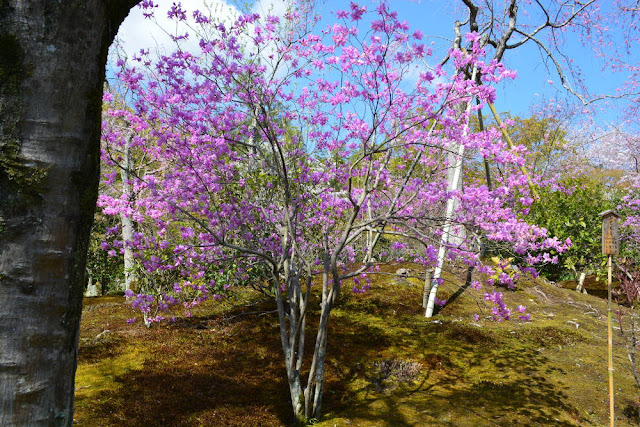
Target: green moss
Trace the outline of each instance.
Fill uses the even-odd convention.
[[[12,34],[0,33],[0,76],[3,92],[8,93],[12,92],[15,93],[19,88],[25,73],[23,64],[24,54],[22,47],[16,37]]]
[[[80,363],[76,373],[76,389],[79,391],[75,394],[77,399],[91,399],[108,390],[117,390],[118,384],[115,380],[118,376],[123,375],[132,370],[142,368],[145,358],[140,348],[129,346],[118,350],[120,351],[113,352],[114,342],[105,341],[105,344],[97,345],[100,349],[95,352],[90,352],[86,349],[91,345],[85,345],[84,356],[81,352],[80,359]]]
[[[25,74],[23,63],[24,53],[16,37],[12,34],[0,33],[0,96],[5,98],[0,106],[0,112],[2,116],[2,121],[0,131],[0,174],[4,173],[10,177],[16,174],[12,170],[19,166],[16,157],[19,151],[19,133],[18,126],[20,110],[19,94],[20,86]]]
[[[0,124],[0,186],[5,194],[1,199],[0,207],[3,211],[19,209],[32,202],[37,197],[39,184],[46,175],[46,169],[35,165],[27,165],[19,156],[21,144],[21,138],[19,126],[22,102],[20,93],[23,80],[28,76],[28,71],[24,63],[24,51],[18,39],[12,34],[0,32],[0,95],[4,99],[0,107],[0,116],[3,120]],[[6,11],[6,7],[0,5],[0,10]]]

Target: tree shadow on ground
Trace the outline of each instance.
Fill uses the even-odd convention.
[[[502,349],[499,353],[490,351],[486,354],[477,354],[472,357],[471,363],[490,365],[496,368],[488,377],[467,383],[465,387],[448,390],[439,394],[442,398],[467,408],[486,413],[499,425],[512,425],[524,422],[530,425],[544,425],[571,426],[583,422],[576,408],[567,403],[568,398],[562,385],[563,371],[549,366],[548,359],[536,350],[526,349]]]
[[[292,422],[290,400],[278,337],[278,331],[273,318],[246,316],[229,321],[209,322],[210,327],[201,328],[209,319],[191,319],[190,325],[165,325],[141,332],[146,360],[141,369],[135,369],[114,378],[115,387],[76,400],[78,406],[90,407],[89,413],[83,413],[83,425],[100,426],[143,426],[220,425],[286,425]],[[92,360],[96,357],[91,351]]]
[[[422,365],[421,371],[411,383],[398,382],[390,388],[381,390],[375,382],[372,361],[393,358],[397,351],[389,347],[403,342],[396,337],[390,337],[388,332],[373,329],[363,323],[341,324],[341,330],[332,332],[330,346],[334,347],[339,340],[340,350],[329,352],[333,371],[341,372],[339,384],[332,384],[333,393],[327,393],[327,408],[333,417],[359,420],[377,425],[401,426],[418,425],[547,425],[570,426],[589,422],[582,418],[576,408],[567,403],[568,399],[562,384],[564,372],[549,365],[549,361],[541,352],[518,345],[518,338],[510,337],[501,338],[492,333],[473,326],[458,323],[436,324],[406,323],[413,331],[404,331],[415,346],[413,350],[405,349],[404,356]],[[357,341],[345,338],[359,336]]]

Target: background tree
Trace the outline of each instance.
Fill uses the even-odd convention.
[[[101,295],[120,291],[122,279],[124,276],[124,265],[121,259],[114,257],[102,248],[102,244],[107,237],[108,230],[119,226],[117,218],[105,215],[100,212],[96,212],[92,228],[87,261],[87,271],[89,284],[94,284]]]
[[[562,120],[556,117],[532,116],[528,118],[513,117],[508,119],[509,123],[509,133],[514,142],[526,148],[527,152],[526,156],[528,169],[532,175],[543,182],[554,178],[565,173],[568,167],[578,167],[577,149],[581,144],[578,140],[571,144],[567,137],[569,120]]]
[[[144,169],[150,167],[146,162],[144,155],[136,152],[134,146],[135,131],[126,116],[116,117],[110,117],[106,111],[103,116],[102,138],[103,142],[101,152],[103,173],[109,177],[104,183],[100,191],[101,196],[98,202],[98,207],[102,203],[100,199],[109,197],[123,204],[125,208],[119,211],[120,221],[119,227],[122,237],[117,255],[122,255],[123,265],[123,276],[119,287],[121,291],[131,290],[133,282],[137,279],[137,268],[131,243],[134,239],[136,231],[135,222],[132,216],[137,196],[137,190],[134,186],[134,176],[144,175]],[[122,100],[118,100],[122,108],[126,108]],[[104,97],[111,99],[112,95],[108,92]]]
[[[562,254],[553,254],[552,261],[538,267],[540,274],[553,281],[575,279],[577,290],[584,291],[583,285],[586,275],[598,273],[603,259],[600,246],[601,222],[598,213],[616,207],[622,195],[617,180],[610,180],[611,170],[594,164],[586,148],[593,138],[582,131],[571,130],[569,119],[560,121],[557,117],[535,116],[525,119],[517,117],[510,119],[504,114],[509,124],[509,133],[514,141],[526,149],[525,156],[528,165],[540,187],[540,199],[534,202],[524,213],[527,220],[547,229],[561,241],[570,240],[571,248]],[[498,167],[492,167],[492,174],[498,178],[510,173]],[[488,253],[500,253],[500,247],[490,247]],[[481,173],[478,166],[471,176],[478,177]],[[514,257],[507,251],[501,253],[507,257]]]
[[[517,49],[526,44],[535,44],[545,59],[551,62],[565,89],[584,101],[584,97],[571,85],[568,77],[575,77],[571,60],[562,50],[562,44],[557,41],[563,38],[563,32],[580,27],[585,21],[589,21],[589,13],[597,7],[595,0],[583,2],[579,1],[554,1],[546,3],[536,2],[521,9],[521,1],[513,0],[504,3],[463,0],[460,14],[466,18],[455,21],[452,43],[453,51],[468,49],[469,42],[475,44],[477,49],[483,49],[494,62],[501,65],[507,51]],[[448,233],[444,233],[439,249],[440,255],[434,272],[432,285],[425,315],[429,317],[432,315],[438,288],[439,274],[442,269]],[[448,163],[458,165],[455,173],[451,175],[450,188],[456,190],[460,183],[454,181],[460,174],[457,170],[462,167],[462,156],[464,149],[460,145],[457,163],[453,157]],[[491,76],[483,76],[483,72],[475,73],[470,68],[465,70],[467,78],[472,79],[479,84],[491,83]],[[524,165],[519,164],[521,171],[526,177],[532,193],[537,199],[535,185]],[[489,158],[483,156],[486,173],[486,184],[490,186]],[[451,220],[447,214],[448,219],[443,224],[443,231],[449,230]],[[474,35],[472,41],[463,37],[464,31]],[[499,121],[491,98],[489,106]],[[448,54],[441,63],[444,64],[452,58]],[[511,144],[508,134],[504,134],[506,142]]]
[[[552,281],[565,280],[573,276],[576,282],[576,290],[586,292],[583,286],[585,277],[589,274],[596,274],[601,267],[605,258],[601,253],[601,219],[597,214],[616,207],[618,200],[617,195],[596,178],[592,176],[579,174],[580,175],[561,178],[556,186],[541,191],[541,199],[530,208],[529,217],[531,221],[546,228],[561,240],[569,239],[572,245],[566,252],[557,255],[559,259],[557,264],[549,264],[540,268],[540,272]]]

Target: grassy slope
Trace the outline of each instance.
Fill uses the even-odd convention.
[[[345,292],[332,315],[323,426],[383,426],[604,425],[608,422],[608,406],[606,358],[606,306],[603,300],[534,281],[521,281],[518,292],[504,291],[509,304],[527,304],[534,319],[530,323],[512,322],[473,321],[473,313],[488,313],[479,293],[471,289],[442,311],[436,320],[421,317],[421,286],[417,280],[376,275],[371,290],[363,295]],[[83,316],[76,396],[76,422],[84,426],[255,425],[287,425],[290,420],[290,406],[279,344],[276,314],[238,315],[246,311],[272,310],[268,302],[246,309],[230,308],[232,301],[203,308],[198,316],[150,329],[124,322],[132,313],[117,297],[87,299]],[[638,424],[626,415],[640,394],[629,371],[629,363],[620,337],[616,334],[615,371],[617,426]],[[443,286],[443,297],[456,291],[452,284]],[[253,295],[245,294],[234,303],[251,301]],[[391,273],[399,266],[382,267]]]

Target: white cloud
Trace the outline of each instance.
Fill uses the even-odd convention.
[[[261,15],[261,16],[270,15],[274,16],[283,17],[286,13],[291,5],[291,0],[259,0],[253,5],[252,11]]]
[[[152,19],[145,18],[144,14],[149,12],[138,7],[133,8],[121,26],[110,52],[108,68],[113,69],[117,60],[123,57],[129,60],[138,55],[142,49],[150,51],[152,61],[159,54],[168,54],[175,50],[176,44],[170,36],[180,36],[188,32],[190,38],[179,42],[181,49],[198,53],[200,37],[195,33],[203,28],[194,22],[193,11],[198,10],[202,11],[204,15],[214,17],[216,21],[231,25],[243,12],[234,5],[240,3],[236,0],[181,0],[182,8],[187,11],[187,22],[178,22],[168,18],[167,13],[174,3],[178,4],[179,0],[153,0],[158,7],[153,9],[154,15]],[[262,17],[260,24],[265,25],[264,17],[268,15],[283,18],[291,8],[292,0],[256,0],[247,12],[256,13]],[[276,56],[276,47],[274,43],[270,43],[261,47],[260,58],[270,72],[276,62],[268,56]],[[240,36],[240,41],[251,51],[254,47],[250,39],[245,36]],[[281,63],[276,76],[287,74]]]
[[[182,6],[187,12],[187,21],[178,23],[168,18],[167,13],[176,0],[157,0],[153,2],[159,6],[154,9],[154,16],[151,20],[144,17],[144,10],[137,7],[133,8],[128,16],[120,27],[115,44],[130,59],[134,54],[138,54],[141,49],[150,49],[151,51],[168,52],[172,51],[175,45],[170,36],[177,36],[187,32],[191,35],[189,41],[183,44],[183,48],[197,47],[199,40],[188,26],[194,26],[195,22],[192,14],[194,10],[200,10],[206,15],[210,14],[220,21],[225,22],[232,22],[239,16],[240,12],[237,8],[223,0],[190,0],[182,1]],[[116,55],[112,48],[112,58]],[[277,3],[279,0],[270,0]]]
[[[236,6],[224,0],[182,0],[182,6],[187,12],[187,21],[178,23],[168,18],[167,13],[176,0],[157,0],[153,2],[159,6],[154,9],[154,17],[150,19],[144,17],[144,13],[149,13],[138,7],[133,8],[121,26],[111,50],[111,58],[114,63],[117,58],[116,49],[130,59],[139,53],[141,49],[150,49],[152,53],[157,51],[163,53],[172,51],[176,47],[170,36],[179,36],[186,32],[190,33],[190,38],[186,43],[182,41],[182,47],[187,50],[196,49],[199,39],[189,27],[193,27],[195,23],[192,14],[194,10],[199,10],[221,22],[232,23],[242,13]],[[291,0],[257,0],[250,11],[263,16],[269,15],[284,17],[291,6]]]

